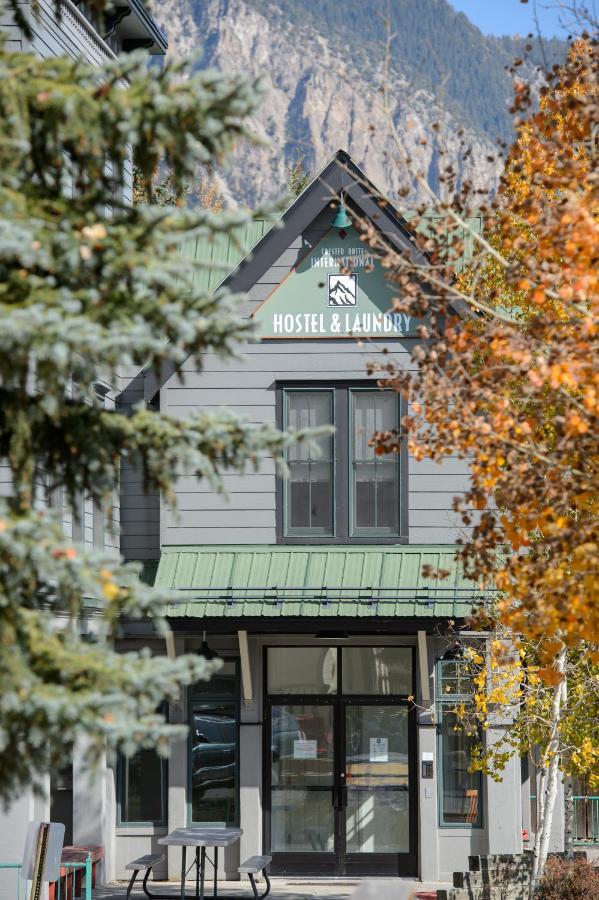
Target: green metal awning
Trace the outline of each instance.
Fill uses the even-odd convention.
[[[463,618],[483,602],[488,593],[463,576],[456,555],[456,548],[448,545],[342,546],[188,545],[163,547],[155,582],[156,586],[175,590],[178,596],[168,607],[168,617],[235,618],[298,617],[307,618],[404,617]],[[423,566],[449,571],[449,577],[439,579],[423,576]]]

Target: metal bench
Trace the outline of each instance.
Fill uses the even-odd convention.
[[[272,856],[253,856],[241,864],[238,869],[239,873],[248,875],[255,900],[262,900],[269,894],[271,886],[268,876],[265,870],[272,860]],[[257,887],[255,881],[255,876],[261,873],[263,872],[266,884],[266,890],[261,894],[258,893]]]
[[[126,865],[126,870],[133,870],[133,874],[129,883],[127,890],[126,897],[130,898],[133,887],[140,871],[145,871],[142,887],[147,896],[151,896],[147,890],[146,885],[153,866],[165,859],[164,854],[148,854],[134,860]]]

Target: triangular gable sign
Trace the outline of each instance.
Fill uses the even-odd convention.
[[[256,336],[262,338],[391,338],[414,336],[421,321],[392,310],[392,301],[396,293],[386,276],[383,266],[370,247],[361,241],[355,228],[349,227],[341,232],[333,227],[300,261],[257,309],[253,313]]]

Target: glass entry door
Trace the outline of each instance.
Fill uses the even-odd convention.
[[[272,705],[270,719],[270,849],[282,871],[304,871],[312,873],[335,873],[337,818],[334,800],[336,793],[335,770],[335,704],[290,703]]]
[[[344,717],[344,767],[342,778],[340,813],[345,874],[396,873],[402,862],[409,865],[411,845],[410,750],[408,712],[407,705],[368,703],[355,703],[348,701],[343,704]]]
[[[270,811],[269,822],[270,852],[273,856],[272,872],[312,875],[416,874],[415,817],[412,765],[414,754],[411,716],[406,703],[336,697],[327,702],[271,702],[270,707],[269,749]]]

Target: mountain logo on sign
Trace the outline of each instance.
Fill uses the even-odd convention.
[[[357,275],[353,274],[347,275],[329,274],[328,279],[328,303],[329,307],[348,307],[357,305]]]

